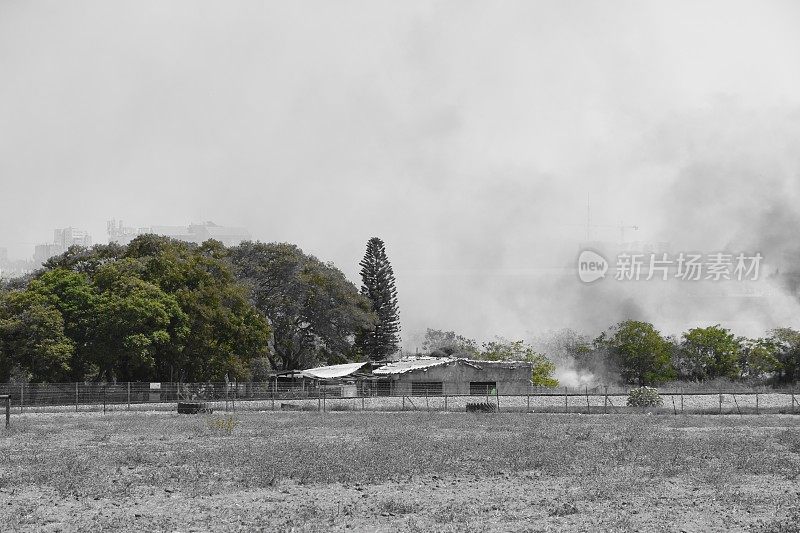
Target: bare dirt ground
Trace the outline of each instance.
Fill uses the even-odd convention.
[[[193,416],[139,412],[129,413],[28,414],[13,417],[11,430],[0,430],[0,531],[485,531],[800,531],[800,418],[789,415],[736,416],[610,415],[337,412],[325,414],[300,412],[255,412]]]

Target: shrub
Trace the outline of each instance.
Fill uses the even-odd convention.
[[[658,389],[653,387],[641,386],[643,387],[634,388],[630,390],[627,402],[627,406],[644,407],[661,406],[663,401],[659,394]]]
[[[210,429],[220,431],[230,435],[232,434],[234,429],[239,422],[231,416],[220,418],[213,418],[208,420],[208,425]]]

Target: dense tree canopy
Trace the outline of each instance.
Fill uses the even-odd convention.
[[[650,323],[632,320],[628,320],[618,324],[602,334],[595,341],[596,348],[607,352],[609,363],[615,365],[623,381],[641,386],[655,384],[673,379],[675,375],[671,360],[672,346]]]
[[[248,301],[246,289],[238,283],[225,257],[228,251],[220,244],[213,241],[197,246],[152,235],[137,237],[128,247],[113,245],[84,249],[75,247],[52,259],[25,287],[7,291],[0,302],[0,379],[6,380],[14,371],[34,381],[89,380],[218,380],[248,377],[250,360],[267,354],[270,329],[266,319]]]
[[[774,354],[778,362],[777,375],[776,377],[778,382],[797,382],[800,378],[800,332],[790,328],[779,328],[771,331],[770,340],[775,345],[775,350]]]
[[[778,358],[778,345],[773,338],[763,338],[751,339],[743,338],[738,340],[741,347],[740,354],[740,358],[738,362],[738,371],[741,377],[747,379],[761,380],[768,376],[778,373],[781,368],[781,364]]]
[[[254,304],[268,319],[272,328],[273,348],[267,356],[275,369],[286,370],[307,368],[320,363],[335,364],[357,358],[354,346],[355,334],[359,331],[373,329],[378,317],[371,311],[369,300],[361,295],[353,284],[336,268],[302,252],[298,247],[290,244],[261,243],[245,242],[229,252],[237,273],[249,286]]]
[[[702,381],[721,377],[730,378],[735,378],[739,376],[739,362],[741,351],[740,341],[728,330],[717,325],[708,327],[691,329],[683,334],[682,339],[675,352],[674,362],[679,377],[684,379]]]
[[[74,344],[64,331],[64,321],[58,310],[44,298],[34,293],[15,291],[0,293],[0,380],[5,381],[11,376],[25,380],[33,378],[49,381],[62,381],[69,373],[70,357],[74,350]]]

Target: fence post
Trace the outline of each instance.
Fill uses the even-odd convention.
[[[20,413],[22,413],[24,408],[24,384],[23,382],[20,386]]]
[[[127,382],[127,410],[130,410],[130,397],[131,383],[129,382]]]
[[[758,393],[757,390],[755,394],[756,404],[756,414],[759,415],[759,402]]]
[[[796,413],[795,412],[795,394],[793,389],[791,392],[791,402],[792,414]]]
[[[445,395],[444,400],[444,409],[446,413],[448,410],[448,400],[447,395]]]
[[[78,390],[78,382],[76,382],[75,385],[75,409],[77,413],[78,411],[79,392]]]
[[[527,403],[526,412],[529,413],[530,413],[530,386],[527,393]]]
[[[10,425],[10,415],[11,405],[10,394],[6,396],[5,401],[5,406],[6,410],[5,415],[5,421],[6,427],[7,429]]]
[[[732,397],[735,403],[736,408],[739,415],[742,416],[741,410],[740,409],[738,405],[738,401],[736,399],[735,394],[732,394]]]
[[[105,385],[104,384],[103,391],[103,414],[106,414],[106,391],[107,389]]]
[[[322,390],[323,406],[323,414],[326,410],[326,390],[324,389]]]
[[[681,413],[685,412],[684,411],[684,402],[683,391],[683,387],[681,387],[680,390],[680,397]]]
[[[587,406],[587,414],[590,414],[590,403],[588,391],[588,385],[585,385],[585,390]]]
[[[500,408],[499,391],[499,385],[498,387],[496,383],[495,389],[496,397],[497,408],[497,412],[500,412]]]
[[[565,413],[568,413],[568,387],[565,386],[564,388],[565,392],[564,397],[565,395]]]
[[[719,414],[722,414],[722,392],[720,389],[719,396]]]
[[[428,393],[427,385],[425,388],[426,410],[428,411],[430,410],[429,406]]]
[[[608,388],[607,384],[604,388],[604,414],[607,414],[608,394]]]

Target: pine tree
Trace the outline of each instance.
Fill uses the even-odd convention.
[[[383,241],[379,238],[373,237],[368,241],[365,256],[359,264],[362,268],[360,272],[362,280],[361,294],[370,299],[378,319],[374,329],[369,331],[362,331],[357,340],[358,345],[362,353],[373,360],[381,360],[394,353],[399,349],[399,333],[400,329],[399,316],[394,274],[386,254]]]

